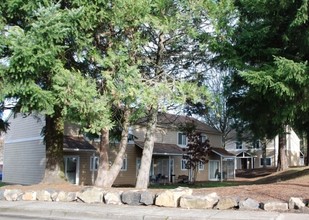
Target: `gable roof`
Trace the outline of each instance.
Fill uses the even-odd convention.
[[[180,147],[174,144],[156,143],[154,143],[153,155],[183,155],[184,153],[183,148]],[[144,148],[144,142],[136,141],[135,140],[134,144],[142,149]]]
[[[218,148],[212,147],[211,150],[213,152],[220,156],[227,158],[235,158],[235,155],[229,152],[223,148]]]
[[[96,148],[88,142],[81,137],[66,136],[64,137],[63,150],[66,151],[96,151]]]
[[[157,118],[157,122],[158,126],[165,127],[172,127],[176,129],[187,124],[194,124],[195,127],[198,132],[204,132],[214,134],[221,135],[221,132],[214,128],[192,117],[182,115],[178,115],[166,113],[159,113]],[[147,120],[147,117],[145,117],[140,119],[136,122],[139,124],[145,124]]]

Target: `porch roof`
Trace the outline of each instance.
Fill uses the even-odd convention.
[[[241,158],[246,158],[257,157],[253,155],[248,151],[242,151],[238,153],[237,152],[236,157]]]
[[[88,142],[81,137],[66,136],[64,137],[63,150],[66,151],[96,151],[96,148]]]
[[[184,152],[182,148],[174,144],[158,143],[154,143],[153,155],[183,155],[184,153]],[[135,145],[143,149],[144,146],[144,142],[136,141],[135,140]]]
[[[211,151],[217,154],[217,155],[221,156],[225,158],[235,158],[235,155],[229,152],[223,148],[214,147],[210,149],[212,150]]]

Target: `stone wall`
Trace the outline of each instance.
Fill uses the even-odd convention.
[[[153,205],[163,207],[177,207],[187,209],[213,209],[224,210],[228,209],[243,210],[254,210],[277,211],[293,211],[297,210],[301,211],[308,212],[308,201],[305,201],[300,198],[290,198],[289,203],[274,201],[270,201],[265,203],[261,203],[250,198],[243,200],[233,197],[219,197],[216,192],[201,196],[192,196],[192,189],[185,187],[181,187],[155,194],[146,190],[132,190],[116,192],[114,191],[108,191],[95,187],[84,187],[80,192],[71,192],[57,191],[52,189],[35,191],[24,191],[16,189],[0,189],[0,200],[13,201],[23,200],[24,201],[46,201],[55,202],[59,201],[66,202],[101,203],[117,205],[130,205],[134,206],[141,205],[148,206]]]

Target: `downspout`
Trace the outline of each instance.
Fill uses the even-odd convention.
[[[171,174],[172,176],[171,171],[171,156],[169,156],[168,159],[168,181],[170,184],[171,180]]]
[[[92,167],[93,167],[92,172],[92,185],[94,185],[94,181],[95,181],[94,175],[95,161],[95,153],[94,151],[92,156],[93,158],[92,164],[93,162]]]
[[[220,170],[221,176],[220,181],[223,182],[223,165],[222,156],[220,156]]]

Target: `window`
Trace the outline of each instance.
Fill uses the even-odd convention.
[[[187,170],[187,160],[186,159],[182,159],[181,162],[181,170]]]
[[[202,171],[203,169],[204,171],[204,166],[205,168],[204,163],[205,162],[200,161],[198,165],[198,170]]]
[[[185,133],[178,133],[178,145],[185,146],[187,145],[187,138]]]
[[[201,143],[204,143],[208,138],[206,134],[201,134],[200,139]]]
[[[255,149],[259,149],[261,146],[261,144],[259,140],[257,140],[253,142],[253,148]]]
[[[242,149],[242,141],[238,140],[237,142],[236,140],[236,149]]]
[[[90,171],[97,171],[98,169],[99,161],[99,157],[97,156],[91,156],[90,159]]]
[[[121,166],[121,171],[127,171],[127,158],[124,158],[123,161],[122,168]]]
[[[264,165],[264,161],[266,166],[271,166],[271,158],[260,158],[260,165],[263,166]]]

